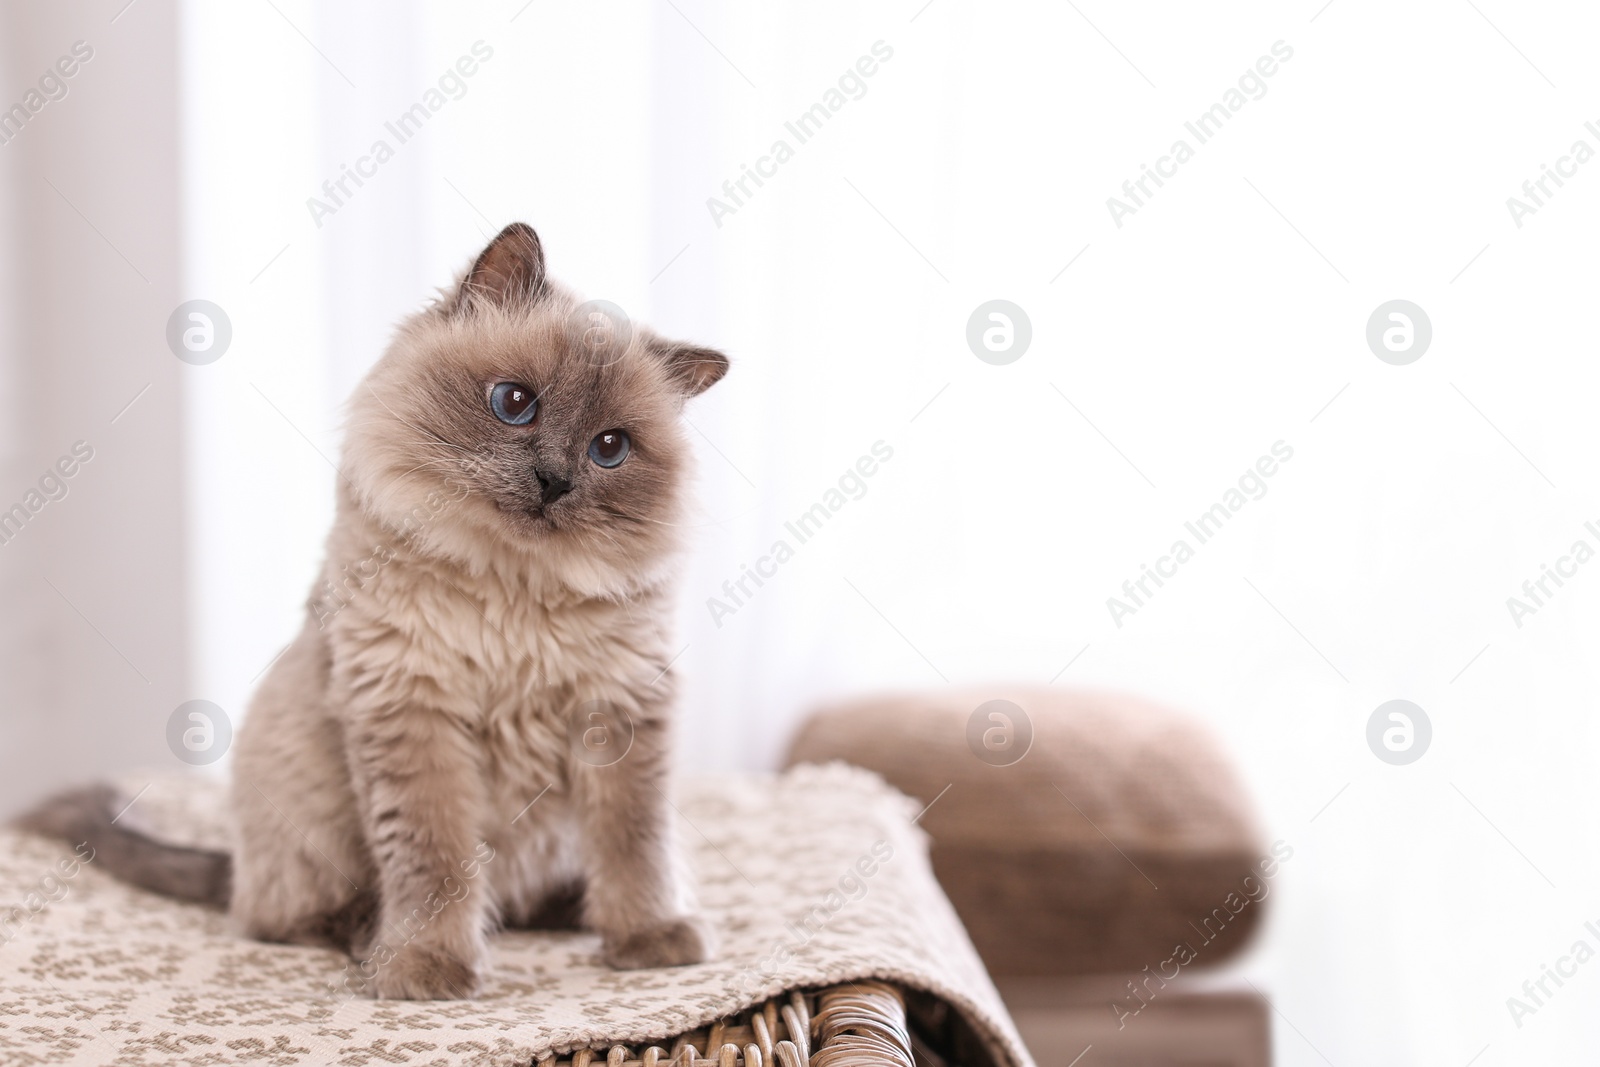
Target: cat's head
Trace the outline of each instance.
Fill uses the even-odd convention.
[[[583,302],[547,276],[542,246],[532,228],[517,222],[494,238],[452,290],[403,325],[394,343],[352,396],[344,467],[352,502],[412,543],[470,564],[493,565],[496,558],[525,558],[575,589],[595,594],[622,593],[661,576],[681,522],[689,447],[679,419],[683,402],[717,383],[729,367],[726,357],[713,350],[664,339],[603,302]]]

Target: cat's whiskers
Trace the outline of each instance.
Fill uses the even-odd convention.
[[[436,442],[464,453],[473,454],[473,450],[456,442],[452,442],[431,429],[411,422],[398,414],[370,385],[363,383],[366,389],[397,421],[410,428],[431,438]]]
[[[693,524],[668,522],[647,516],[630,514],[619,510],[609,505],[602,504],[601,509],[611,517],[640,524],[647,523],[675,529],[683,529],[688,530],[712,528],[724,525],[726,520],[718,522]]]
[[[400,473],[397,477],[402,479],[407,477],[416,472],[426,469],[434,470],[443,473],[447,473],[451,469],[441,461],[435,460],[430,460],[415,466],[406,471]]]
[[[613,519],[625,522],[638,523],[645,521],[642,517],[631,515],[608,503],[602,502],[597,505],[597,509],[603,514]]]

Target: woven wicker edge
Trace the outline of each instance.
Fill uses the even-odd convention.
[[[537,1067],[652,1067],[917,1067],[902,993],[889,983],[867,980],[806,991],[793,991],[672,1039],[669,1047],[659,1044],[644,1046],[610,1045],[547,1053],[536,1060]]]

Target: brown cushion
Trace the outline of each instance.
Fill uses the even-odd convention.
[[[920,821],[931,837],[933,868],[991,971],[998,975],[1054,975],[1140,970],[1169,960],[1179,942],[1191,948],[1196,966],[1216,962],[1240,947],[1260,918],[1270,882],[1246,798],[1214,741],[1193,721],[1132,696],[1047,689],[1003,688],[876,697],[828,707],[808,718],[791,745],[789,764],[840,759],[875,771],[895,786],[930,805]]]

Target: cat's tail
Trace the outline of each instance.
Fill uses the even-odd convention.
[[[229,853],[166,844],[120,823],[119,793],[110,785],[96,785],[56,795],[12,823],[16,828],[65,842],[75,847],[87,844],[93,851],[92,864],[135,886],[181,900],[226,907],[231,893],[232,863]]]

